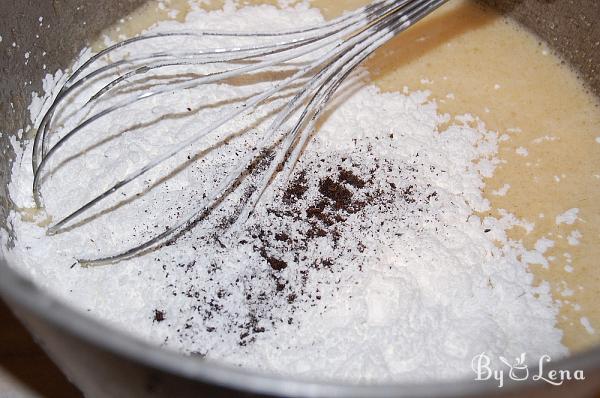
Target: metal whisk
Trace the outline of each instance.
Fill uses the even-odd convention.
[[[289,176],[311,134],[317,120],[334,93],[350,73],[376,49],[442,5],[448,0],[380,0],[323,25],[291,31],[268,33],[208,32],[190,31],[147,34],[122,41],[109,47],[90,58],[70,75],[41,119],[33,146],[32,166],[34,175],[33,196],[38,207],[43,207],[41,185],[50,161],[65,144],[79,136],[85,127],[114,112],[134,105],[140,101],[166,93],[221,81],[273,67],[295,68],[293,74],[275,82],[271,88],[244,100],[234,109],[206,126],[171,150],[153,159],[48,228],[49,235],[62,232],[93,207],[128,184],[208,135],[233,118],[249,112],[284,89],[295,89],[295,94],[276,117],[259,143],[240,163],[233,173],[206,198],[204,205],[161,233],[125,251],[100,258],[79,260],[86,265],[111,263],[135,256],[147,250],[164,244],[198,221],[210,206],[227,194],[236,180],[265,150],[276,134],[282,134],[282,138],[260,182],[239,214],[238,220],[245,220],[251,214],[274,175],[282,168]],[[136,93],[105,109],[87,117],[51,145],[50,141],[57,113],[70,106],[67,100],[74,92],[101,74],[118,71],[120,66],[127,66],[124,71],[89,98],[87,106],[128,80],[155,70],[176,66],[222,64],[225,69]],[[163,51],[135,58],[122,58],[107,64],[97,62],[115,54],[119,49],[137,43],[165,38],[192,40],[204,37],[240,37],[267,40],[266,44],[233,48],[213,48],[191,52]],[[305,63],[297,63],[301,57],[321,51],[316,59]]]

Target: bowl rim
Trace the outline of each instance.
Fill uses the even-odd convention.
[[[332,397],[425,397],[429,396],[448,397],[471,395],[478,395],[488,392],[499,391],[497,383],[493,379],[486,381],[476,381],[472,379],[461,379],[428,383],[370,384],[355,384],[330,381],[319,381],[288,376],[281,376],[253,370],[245,369],[197,357],[192,357],[151,344],[110,326],[91,316],[79,311],[44,291],[33,282],[9,266],[5,258],[0,258],[0,295],[4,297],[13,311],[16,307],[21,307],[62,330],[90,344],[143,365],[191,380],[240,391],[281,396]],[[552,362],[543,369],[568,370],[572,372],[579,370],[588,371],[600,368],[600,345],[585,351]],[[543,381],[535,381],[530,380],[519,382],[507,380],[501,391],[505,393],[530,386],[541,385]],[[532,367],[531,371],[536,375],[537,367]]]

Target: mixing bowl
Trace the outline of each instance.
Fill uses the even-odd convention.
[[[497,394],[508,396],[588,396],[600,390],[600,346],[553,363],[547,367],[571,372],[583,370],[586,380],[566,382],[560,387],[554,387],[542,381],[509,382],[501,389],[491,380],[487,382],[468,380],[438,383],[365,386],[317,382],[262,374],[177,354],[136,340],[62,304],[11,269],[4,260],[0,260],[0,295],[74,384],[90,397],[289,396],[341,397],[466,396]],[[12,205],[7,190],[14,153],[8,141],[29,123],[27,107],[33,91],[41,91],[41,79],[46,72],[65,67],[82,47],[113,22],[142,4],[144,0],[2,0],[0,4],[0,123],[2,154],[0,161],[0,226],[10,229],[5,220]],[[576,69],[594,94],[600,95],[600,6],[598,0],[488,0],[487,4],[507,14],[539,35]],[[45,51],[47,56],[24,58],[19,49],[28,49],[33,53]]]

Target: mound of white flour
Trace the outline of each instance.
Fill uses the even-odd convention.
[[[42,189],[46,211],[30,220],[24,212],[13,211],[10,222],[17,237],[13,248],[3,253],[17,269],[71,305],[132,335],[184,353],[277,373],[359,382],[414,381],[470,376],[472,358],[479,353],[514,358],[527,351],[530,360],[546,354],[556,357],[566,354],[555,320],[557,312],[547,285],[533,286],[533,278],[521,256],[527,251],[504,232],[516,222],[508,215],[501,220],[486,215],[490,205],[482,195],[485,178],[493,174],[498,137],[475,118],[440,115],[426,93],[384,93],[357,77],[344,86],[305,151],[289,182],[276,177],[250,219],[238,233],[227,233],[227,222],[252,188],[252,176],[205,220],[169,246],[117,264],[91,268],[74,267],[75,258],[113,253],[148,238],[202,204],[202,198],[232,171],[241,155],[252,149],[289,96],[275,99],[249,115],[231,121],[210,138],[137,181],[98,210],[91,221],[49,238],[42,222],[50,215],[54,222],[115,183],[122,176],[190,136],[201,126],[235,106],[229,99],[249,97],[271,84],[251,77],[243,84],[215,84],[159,96],[92,124],[76,143],[69,144],[51,166]],[[229,4],[222,11],[190,13],[185,23],[162,22],[152,29],[263,30],[262,21],[269,20],[274,30],[323,22],[319,12],[304,5],[293,8],[253,7],[237,9]],[[31,142],[23,149],[15,145],[18,155],[12,174],[11,195],[19,209],[32,208]],[[32,102],[32,121],[38,117],[62,72],[45,80],[46,93]],[[198,45],[214,47],[216,42],[174,43],[181,50]],[[65,128],[76,125],[79,115],[61,115]],[[160,78],[150,77],[138,84],[165,84]],[[119,93],[100,104],[99,109],[119,99]],[[197,69],[188,66],[177,73],[197,73]],[[240,38],[217,44],[242,45]],[[83,102],[90,88],[72,101]],[[201,106],[218,102],[218,108]]]

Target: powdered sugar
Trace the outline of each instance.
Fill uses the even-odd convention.
[[[559,215],[555,218],[556,225],[564,224],[571,225],[575,223],[577,221],[578,217],[579,209],[577,208],[572,208]]]
[[[580,244],[580,240],[583,236],[581,232],[578,230],[574,230],[568,235],[567,240],[570,246],[576,246]]]
[[[255,146],[283,100],[271,101],[250,116],[238,118],[209,139],[123,191],[135,199],[64,234],[47,237],[43,228],[15,211],[10,218],[18,238],[14,249],[4,254],[36,282],[78,308],[138,337],[179,351],[278,373],[358,381],[412,381],[460,377],[469,373],[472,356],[485,351],[492,357],[515,357],[525,351],[533,359],[545,354],[556,356],[567,353],[554,322],[557,312],[546,284],[535,287],[526,265],[534,255],[539,262],[550,243],[544,240],[533,254],[507,238],[506,230],[515,225],[530,227],[506,213],[501,219],[479,215],[490,208],[482,193],[485,178],[494,173],[498,136],[471,114],[453,119],[439,113],[426,92],[383,93],[355,75],[340,92],[289,181],[276,177],[250,220],[238,234],[227,230],[227,221],[252,187],[252,177],[205,220],[172,245],[115,265],[93,268],[72,267],[75,257],[115,251],[155,233],[199,205],[201,198],[228,175],[240,155]],[[120,173],[125,173],[178,142],[231,106],[226,99],[248,96],[269,86],[258,78],[244,85],[213,85],[182,91],[141,103],[137,109],[99,122],[55,164],[43,190],[48,214],[57,217],[112,185]],[[185,25],[172,21],[160,23],[158,29],[197,29],[264,30],[260,23],[267,18],[278,29],[322,22],[319,12],[304,5],[281,10],[268,6],[237,9],[229,4],[222,10],[208,13],[200,10],[190,13]],[[10,195],[20,208],[31,207],[30,147],[15,162]],[[44,87],[49,95],[62,73],[47,77]],[[40,97],[31,103],[32,116],[45,105]],[[203,109],[201,104],[223,102],[222,110]],[[116,137],[93,147],[107,131]],[[65,115],[65,125],[71,128],[78,118]],[[186,159],[191,160],[185,169],[172,171]],[[69,157],[88,146],[85,156]],[[227,144],[206,150],[229,136]],[[152,185],[163,176],[170,175],[162,184]],[[37,213],[35,221],[43,221],[46,215]],[[134,125],[135,131],[116,134]],[[117,199],[104,208],[120,204]]]
[[[595,330],[591,325],[589,319],[586,317],[581,317],[580,320],[581,325],[582,325],[589,334],[595,334]]]

